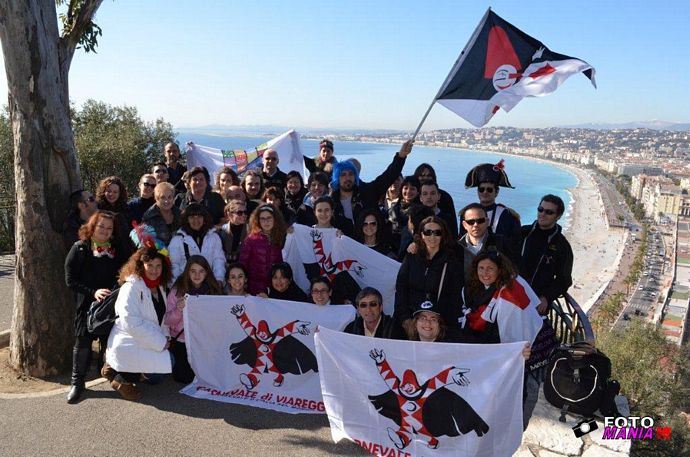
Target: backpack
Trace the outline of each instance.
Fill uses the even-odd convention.
[[[87,313],[87,328],[89,333],[99,336],[108,336],[118,316],[115,314],[115,305],[119,292],[120,288],[117,288],[101,301],[94,300],[91,304]]]
[[[561,345],[555,352],[552,360],[547,368],[544,383],[544,394],[547,401],[561,410],[561,421],[565,421],[565,413],[569,412],[589,416],[602,407],[604,400],[608,399],[609,381],[611,374],[611,363],[609,358],[588,342],[578,342],[568,345]]]

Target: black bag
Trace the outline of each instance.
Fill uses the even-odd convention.
[[[548,367],[544,384],[544,395],[548,402],[561,409],[563,421],[566,412],[590,416],[602,406],[609,378],[611,374],[611,363],[608,357],[586,342],[580,342],[569,345],[562,345],[555,352],[553,359]]]
[[[99,336],[108,336],[112,328],[117,317],[115,310],[115,305],[120,289],[117,288],[101,301],[93,301],[87,313],[87,328],[89,333]]]

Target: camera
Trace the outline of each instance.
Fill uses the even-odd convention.
[[[598,425],[594,419],[588,420],[583,420],[576,424],[572,429],[575,437],[579,438],[593,431],[598,429]]]

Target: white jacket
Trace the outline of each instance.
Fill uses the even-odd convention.
[[[215,229],[212,229],[207,232],[202,243],[201,251],[194,239],[183,230],[179,229],[171,241],[168,247],[171,263],[172,261],[172,281],[174,282],[177,278],[183,272],[187,262],[187,256],[185,255],[184,244],[188,246],[189,255],[201,255],[206,258],[213,271],[215,277],[221,285],[225,283],[225,255],[220,237]]]
[[[107,362],[118,372],[135,373],[171,373],[172,369],[170,354],[168,350],[164,350],[169,333],[167,326],[158,324],[158,319],[151,296],[151,292],[140,277],[131,275],[121,287],[115,305],[115,311],[118,316],[108,338],[106,357]],[[161,289],[161,295],[165,301],[165,292]]]

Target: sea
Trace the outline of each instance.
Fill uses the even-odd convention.
[[[466,204],[477,201],[476,189],[464,189],[465,178],[470,169],[479,163],[497,163],[500,159],[505,159],[505,171],[515,189],[501,188],[497,201],[517,211],[520,215],[523,224],[532,223],[536,218],[538,205],[542,196],[546,194],[556,194],[564,200],[566,207],[566,213],[559,223],[567,228],[572,207],[572,196],[568,189],[576,188],[578,180],[576,176],[570,172],[549,163],[505,154],[453,148],[414,146],[403,170],[403,175],[412,174],[417,166],[422,163],[428,163],[434,167],[440,187],[449,193],[453,198],[458,211]],[[374,179],[390,164],[394,154],[400,149],[400,144],[390,144],[338,141],[334,141],[334,154],[338,160],[357,158],[362,165],[360,178],[368,182]],[[185,133],[178,136],[181,146],[191,141],[198,145],[222,149],[240,149],[249,150],[269,140],[274,136],[218,136],[205,134]],[[303,154],[312,157],[318,153],[318,140],[303,140],[301,144]]]

